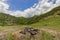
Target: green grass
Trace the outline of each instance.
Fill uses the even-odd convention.
[[[11,35],[13,34],[10,34],[8,35],[6,40],[14,40],[13,36]]]
[[[54,29],[58,29],[59,31],[60,27],[60,16],[56,17],[54,17],[46,19],[47,20],[42,20],[36,23],[32,24],[31,25],[31,26],[38,27],[46,27]]]
[[[45,33],[47,32],[42,31],[42,35],[41,40],[54,40],[51,34],[49,33]]]
[[[31,27],[29,26],[36,28],[34,27],[38,28],[36,27],[43,28],[50,28],[56,30],[60,30],[60,16],[56,17],[52,17],[45,20],[42,20],[36,23],[29,25],[24,25],[12,26],[0,26],[0,30],[3,30],[11,28],[16,29],[14,28],[18,29],[18,30],[23,28],[27,26],[27,27]],[[43,31],[42,35],[41,40],[53,40],[52,35]],[[13,40],[13,37],[10,33],[7,38],[7,40]]]
[[[44,32],[46,31],[42,31],[42,36],[38,39],[45,40],[54,40],[51,34],[49,33]],[[14,36],[13,38],[12,34],[8,34],[7,39],[5,40],[14,40]],[[31,40],[35,40],[33,37],[32,39],[28,39]]]
[[[0,26],[0,30],[3,30],[11,28],[16,29],[14,28],[18,29],[18,30],[23,28],[27,26],[27,27],[31,27],[29,26],[36,28],[34,27],[45,28],[50,28],[56,30],[60,30],[60,16],[56,17],[54,17],[46,19],[47,20],[42,20],[36,23],[29,25],[24,25],[12,26]],[[41,40],[53,40],[52,35],[50,35],[50,34],[43,31],[42,35]],[[7,38],[7,40],[13,40],[13,37],[10,33]]]

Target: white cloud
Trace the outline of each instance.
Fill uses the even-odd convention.
[[[4,2],[6,0],[0,0],[0,12],[5,12],[9,7],[9,5]]]
[[[60,6],[60,0],[56,0],[56,4],[53,4],[51,1],[49,4],[48,0],[39,0],[39,3],[37,5],[36,3],[31,7],[23,11],[21,11],[17,10],[13,12],[13,11],[6,10],[9,9],[9,5],[6,3],[4,2],[7,0],[1,0],[0,3],[0,12],[2,12],[2,11],[6,13],[17,17],[22,17],[20,16],[27,17],[31,17],[35,15],[39,15],[43,13],[45,13],[49,11],[55,7]]]

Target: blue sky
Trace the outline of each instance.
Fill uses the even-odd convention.
[[[18,10],[23,11],[26,9],[27,9],[33,6],[34,4],[39,2],[39,0],[8,0],[7,2],[9,5],[9,10],[14,11]],[[56,0],[48,0],[48,2],[52,2],[54,5],[56,2]]]
[[[10,7],[9,10],[16,11],[17,10],[21,10],[22,11],[26,9],[31,7],[32,6],[36,3],[38,3],[38,0],[8,0],[8,3]]]
[[[1,7],[0,12],[1,12],[12,15],[18,17],[22,17],[20,16],[27,17],[31,17],[35,15],[40,15],[41,13],[45,13],[49,11],[55,7],[60,6],[60,0],[0,0],[0,9]],[[37,4],[36,5],[36,3],[37,3]],[[1,9],[2,9],[2,10],[1,11]]]

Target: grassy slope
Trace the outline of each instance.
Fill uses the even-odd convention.
[[[39,21],[39,22],[32,24],[31,25],[31,26],[36,27],[36,26],[41,27],[49,28],[53,29],[60,30],[60,7],[58,7],[54,9],[46,14],[43,14],[42,17],[43,17],[42,20]],[[53,15],[48,15],[51,14]],[[47,14],[47,18],[46,16]],[[44,18],[44,16],[45,16],[45,17]]]
[[[0,14],[0,26],[10,25],[14,25],[15,23],[15,21],[17,18],[13,16],[7,14],[1,13]]]
[[[32,24],[40,21],[40,20],[44,20],[45,18],[49,19],[47,17],[51,16],[60,15],[60,6],[58,7],[57,7],[48,12],[44,14],[42,14],[39,16],[35,16],[29,19],[31,21],[27,22]]]
[[[48,27],[54,29],[56,29],[60,30],[60,16],[56,17],[49,18],[45,20],[40,21],[31,25],[32,26],[44,27]]]

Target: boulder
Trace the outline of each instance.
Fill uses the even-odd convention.
[[[22,30],[20,30],[12,33],[12,34],[14,38],[14,40],[30,40],[32,39],[35,40],[33,39],[40,40],[40,35],[41,37],[40,33],[41,32],[37,29],[26,27]]]

